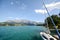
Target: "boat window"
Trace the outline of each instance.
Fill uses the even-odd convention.
[[[43,35],[42,35],[44,38],[48,40],[48,38],[47,38]]]
[[[50,38],[50,40],[55,40],[52,38]]]

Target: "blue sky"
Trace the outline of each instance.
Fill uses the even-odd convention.
[[[0,21],[12,20],[17,19],[24,19],[28,20],[37,21],[44,22],[45,18],[48,16],[46,11],[43,5],[42,0],[0,0]],[[50,15],[54,14],[58,14],[60,9],[60,0],[44,0],[44,2],[46,6],[47,7],[50,14]]]

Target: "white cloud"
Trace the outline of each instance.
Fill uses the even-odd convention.
[[[54,2],[56,3],[45,4],[49,12],[50,12],[55,9],[60,9],[60,2]],[[38,13],[42,13],[43,14],[47,13],[46,10],[46,9],[36,9],[35,12]],[[42,7],[44,8],[44,6]]]
[[[48,12],[45,10],[39,10],[41,9],[37,10],[39,9],[35,10],[36,13],[42,13],[43,14]]]
[[[21,19],[17,17],[14,19],[18,20]]]
[[[10,19],[14,17],[12,17],[7,17],[7,19]]]
[[[12,17],[8,17],[7,15],[6,20],[10,20],[14,18]]]
[[[60,2],[54,2],[56,3],[46,4],[46,8],[47,7],[49,11],[51,11],[55,9],[60,9]]]
[[[11,20],[12,19],[19,20],[21,18],[17,17],[6,17],[8,21],[10,19]]]

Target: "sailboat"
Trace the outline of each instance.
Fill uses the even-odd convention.
[[[47,28],[47,32],[40,32],[40,34],[43,39],[44,40],[58,40],[49,34],[51,33],[48,26],[48,20],[46,20],[46,25],[47,23],[46,28]]]
[[[44,40],[58,40],[55,38],[51,35],[45,32],[40,32],[40,34],[43,39]],[[52,22],[52,24],[53,24],[56,31],[59,38],[59,40],[60,40],[60,34],[57,28],[56,27],[56,26],[53,20],[48,11],[48,10],[45,5],[44,0],[42,0],[43,2],[43,4],[47,12],[47,13],[49,16]]]
[[[44,40],[58,40],[52,36],[51,35],[44,32],[40,32],[40,34],[43,39]]]

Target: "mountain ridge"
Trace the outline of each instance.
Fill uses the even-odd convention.
[[[26,20],[7,20],[4,22],[2,22],[1,21],[0,26],[1,24],[2,23],[2,25],[8,25],[6,24],[11,25],[36,25],[40,24],[41,25],[43,23],[34,21]]]

